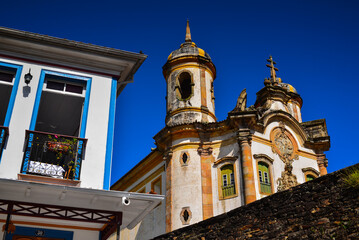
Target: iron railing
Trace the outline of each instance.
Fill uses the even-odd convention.
[[[21,171],[24,174],[32,174],[66,179],[79,180],[80,176],[81,164],[84,156],[84,152],[87,140],[88,139],[43,132],[26,130],[24,156]]]
[[[223,197],[226,197],[231,196],[236,194],[235,187],[235,185],[234,184],[230,184],[232,185],[222,186],[222,191]]]
[[[6,142],[7,138],[9,134],[8,132],[8,128],[3,126],[0,126],[0,160],[1,158],[2,152]]]

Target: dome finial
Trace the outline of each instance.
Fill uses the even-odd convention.
[[[191,37],[190,29],[189,25],[189,21],[187,18],[186,36],[185,41],[186,42],[192,42]]]

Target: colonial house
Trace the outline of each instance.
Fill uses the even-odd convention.
[[[330,140],[324,119],[303,122],[301,114],[302,98],[293,86],[284,82],[276,74],[277,68],[272,56],[267,59],[271,77],[265,79],[264,86],[257,94],[255,105],[247,106],[246,90],[242,91],[235,105],[233,100],[233,110],[228,113],[227,119],[218,122],[215,113],[215,99],[213,83],[216,77],[216,69],[209,54],[195,44],[192,40],[188,22],[187,23],[185,42],[181,44],[179,49],[172,51],[163,67],[163,75],[167,84],[167,113],[165,121],[165,127],[154,136],[157,147],[133,168],[113,185],[111,189],[115,190],[141,193],[152,191],[166,196],[165,203],[159,206],[132,230],[124,229],[120,235],[125,239],[149,239],[161,234],[195,223],[226,212],[257,200],[276,192],[281,191],[326,174],[327,160],[324,152],[329,150]]]
[[[144,54],[130,52],[1,27],[0,32],[0,224],[3,232],[3,239],[39,240],[106,239],[113,233],[124,228],[133,228],[154,208],[160,203],[164,196],[113,191],[109,192],[113,143],[116,99],[146,58]]]

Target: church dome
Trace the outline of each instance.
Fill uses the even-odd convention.
[[[281,83],[278,85],[285,89],[289,92],[295,93],[298,94],[296,89],[290,84],[286,83]]]
[[[191,35],[189,25],[189,21],[187,21],[186,34],[185,43],[181,44],[180,48],[175,50],[169,55],[167,60],[169,61],[173,60],[177,58],[188,57],[202,57],[210,61],[211,61],[211,59],[208,53],[207,53],[202,49],[198,47],[197,46],[191,39]]]
[[[198,56],[206,58],[209,60],[211,60],[209,54],[202,49],[198,47],[197,46],[194,42],[186,42],[182,44],[181,44],[180,48],[176,50],[175,50],[169,55],[167,60],[169,61],[174,59],[177,58],[191,56]]]

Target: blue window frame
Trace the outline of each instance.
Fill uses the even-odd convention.
[[[2,152],[6,142],[8,134],[8,129],[10,122],[17,93],[20,79],[22,71],[22,66],[3,62],[0,62],[0,100],[2,109],[0,111],[0,162],[1,160]]]
[[[41,98],[43,94],[43,90],[45,81],[49,78],[61,79],[63,83],[69,84],[73,83],[83,85],[85,88],[85,93],[82,112],[81,117],[81,126],[79,132],[79,138],[85,138],[87,120],[89,103],[91,87],[91,83],[92,79],[88,77],[79,76],[75,75],[67,74],[56,72],[46,70],[42,70],[39,82],[33,111],[30,125],[29,130],[35,130],[37,120],[39,112],[40,106]],[[64,89],[68,87],[66,85]],[[74,85],[77,86],[79,85]]]

